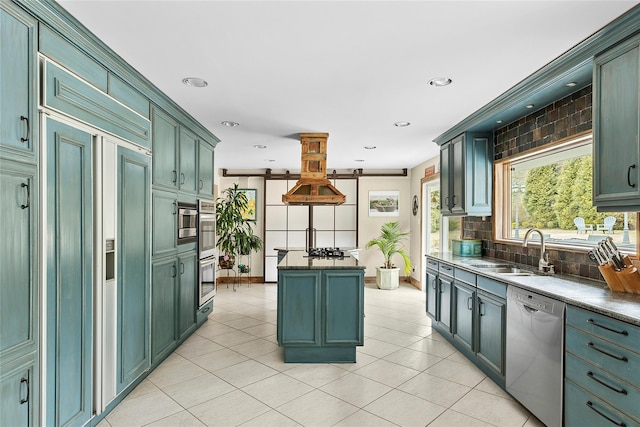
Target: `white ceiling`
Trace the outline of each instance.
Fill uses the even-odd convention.
[[[60,4],[129,63],[223,141],[216,147],[215,166],[235,171],[251,169],[300,170],[298,132],[328,132],[328,169],[385,169],[410,168],[439,154],[433,139],[638,3],[634,1],[216,1],[141,1],[59,0]],[[193,76],[205,79],[210,84],[204,88],[187,87],[180,80]],[[443,88],[430,87],[426,81],[439,76],[451,77],[453,84]],[[238,122],[240,126],[231,128],[220,125],[225,120]],[[393,122],[410,121],[410,127],[394,127]],[[376,150],[366,150],[363,146],[376,146]],[[253,145],[266,145],[264,150]]]

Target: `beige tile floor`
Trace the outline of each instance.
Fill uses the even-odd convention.
[[[235,292],[225,287],[219,288],[214,309],[207,322],[156,369],[100,423],[99,427],[136,426],[402,426],[466,427],[475,426],[542,426],[540,422],[481,372],[432,329],[424,311],[424,293],[407,285],[392,291],[379,290],[368,283],[365,290],[365,345],[358,348],[356,364],[285,364],[276,340],[276,284],[255,284],[250,287],[244,285]]]

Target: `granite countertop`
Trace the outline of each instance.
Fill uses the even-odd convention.
[[[537,271],[535,267],[517,264],[509,261],[485,257],[464,257],[456,256],[451,253],[434,253],[428,254],[431,257],[454,265],[477,274],[492,278],[534,292],[551,297],[569,304],[606,315],[610,317],[640,326],[640,294],[633,294],[611,291],[605,283],[585,278],[556,274],[545,274]],[[516,265],[535,274],[527,276],[517,276],[503,275],[486,271],[480,266],[503,265]]]
[[[358,260],[348,254],[341,258],[309,257],[305,251],[295,251],[289,250],[282,260],[278,264],[278,269],[289,270],[316,270],[335,269],[359,269],[364,270],[367,266],[360,264]]]

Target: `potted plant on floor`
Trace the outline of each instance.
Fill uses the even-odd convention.
[[[263,248],[263,243],[259,236],[255,235],[253,231],[252,221],[246,219],[243,215],[247,208],[248,200],[244,192],[238,189],[238,184],[233,184],[235,185],[222,191],[222,196],[216,200],[216,231],[218,236],[217,245],[220,249],[222,253],[219,257],[219,267],[223,269],[232,269],[235,263],[235,255],[247,255],[252,251],[257,251]]]
[[[366,245],[367,249],[375,246],[379,249],[383,256],[384,262],[382,267],[376,267],[376,283],[379,289],[396,289],[399,285],[399,273],[400,269],[393,264],[392,257],[397,254],[400,255],[404,263],[404,270],[405,274],[409,274],[412,269],[412,262],[402,244],[402,240],[410,233],[401,231],[399,222],[390,222],[382,225],[380,236],[369,241]]]

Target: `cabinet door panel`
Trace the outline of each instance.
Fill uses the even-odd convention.
[[[428,271],[426,275],[427,280],[426,285],[426,311],[429,316],[434,320],[439,320],[437,316],[436,307],[436,300],[438,292],[437,280],[437,275]]]
[[[151,341],[152,363],[155,364],[174,348],[176,341],[175,323],[176,313],[176,297],[177,267],[175,259],[154,263],[152,269],[152,298],[151,307],[152,313],[151,336]]]
[[[303,344],[307,345],[312,344],[320,345],[321,340],[320,335],[320,290],[321,283],[320,272],[307,272],[280,270],[278,274],[278,329],[278,340],[280,345]]]
[[[364,280],[362,272],[352,271],[326,271],[324,275],[324,293],[322,302],[325,315],[323,328],[324,332],[323,342],[332,345],[363,345],[363,316]]]
[[[504,299],[496,298],[491,298],[480,293],[477,300],[479,317],[477,356],[498,373],[504,376],[504,366],[506,318],[506,303]]]
[[[18,12],[11,13],[0,7],[0,40],[2,47],[0,51],[0,110],[0,143],[5,153],[34,156],[35,152],[32,138],[37,134],[36,101],[36,49],[34,41],[35,27],[35,21]]]
[[[452,327],[454,339],[471,351],[473,351],[474,344],[473,340],[474,322],[473,316],[475,303],[474,302],[475,291],[469,287],[456,281],[453,287],[453,301],[452,301],[454,321]]]
[[[195,324],[196,303],[197,262],[195,253],[185,256],[181,256],[178,261],[179,274],[178,303],[179,301],[178,316],[178,338],[181,339],[189,328]]]
[[[178,143],[178,124],[172,119],[160,110],[153,108],[152,113],[153,180],[153,185],[160,185],[172,189],[177,189],[178,183],[178,179],[177,175],[178,171],[177,155]]]
[[[214,153],[213,148],[203,141],[200,141],[199,146],[198,161],[199,165],[198,170],[198,191],[199,195],[210,197],[213,198],[214,172]]]
[[[36,277],[35,267],[37,254],[35,245],[37,234],[35,227],[37,192],[34,168],[21,167],[8,162],[0,162],[0,201],[2,199],[0,229],[0,280],[0,342],[0,361],[35,349],[36,345],[38,292],[35,283]]]
[[[451,185],[450,176],[451,172],[450,157],[450,143],[446,143],[441,147],[440,156],[440,164],[441,168],[440,177],[440,185],[441,189],[440,194],[440,200],[441,212],[448,215],[451,211]]]
[[[91,413],[92,298],[92,247],[92,183],[91,174],[92,152],[92,135],[47,118],[47,229],[49,245],[47,249],[48,352],[47,369],[49,380],[47,384],[47,397],[52,404],[48,405],[47,424],[53,425],[72,424],[82,424],[90,419]]]
[[[175,193],[171,193],[159,191],[153,191],[152,199],[153,205],[153,227],[152,232],[153,236],[152,251],[153,256],[165,255],[175,253],[177,249],[177,199]]]
[[[467,174],[464,148],[464,135],[452,140],[450,149],[452,158],[451,159],[453,174],[452,178],[453,182],[451,186],[452,190],[452,194],[450,194],[450,204],[452,213],[465,213],[465,177]]]
[[[440,287],[438,296],[439,300],[440,322],[444,325],[450,330],[451,324],[451,304],[452,282],[454,280],[445,276],[440,276],[439,280],[440,282]]]
[[[198,141],[194,134],[181,129],[180,134],[179,154],[180,152],[179,163],[179,184],[180,190],[192,193],[196,193],[197,191],[196,172],[197,168],[196,166]]]
[[[121,391],[150,366],[149,343],[150,317],[150,305],[149,301],[150,283],[149,271],[150,255],[150,158],[122,147],[118,147],[118,160],[118,229],[119,233],[118,262],[118,356],[119,364],[118,368],[117,389]]]

